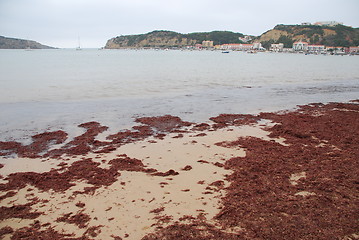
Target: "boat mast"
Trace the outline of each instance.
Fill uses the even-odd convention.
[[[78,48],[77,46],[76,50],[81,50],[80,39],[79,35],[78,38]]]

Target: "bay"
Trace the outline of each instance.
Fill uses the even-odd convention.
[[[167,114],[177,115],[185,120],[199,122],[208,121],[209,117],[224,113],[258,113],[262,111],[274,111],[293,108],[298,104],[305,104],[313,102],[346,101],[359,98],[359,58],[355,56],[333,56],[273,53],[248,54],[243,52],[232,52],[224,55],[219,51],[108,50],[86,49],[79,51],[70,49],[28,51],[20,50],[0,50],[0,140],[4,140],[25,138],[40,131],[63,129],[78,134],[76,125],[88,121],[98,121],[115,131],[132,125],[134,117],[143,116],[155,116]]]

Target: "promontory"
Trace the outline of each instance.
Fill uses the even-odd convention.
[[[1,36],[0,37],[0,49],[54,49],[54,48],[49,46],[43,45],[35,41],[22,39],[12,38]]]

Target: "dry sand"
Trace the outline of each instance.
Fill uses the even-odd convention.
[[[27,204],[32,201],[34,197],[38,198],[38,202],[30,207],[34,210],[42,213],[36,220],[12,218],[3,220],[0,226],[9,226],[15,230],[32,224],[38,221],[42,224],[50,223],[54,230],[63,234],[70,234],[74,237],[82,237],[88,228],[100,226],[97,231],[95,239],[111,239],[116,236],[128,239],[140,239],[148,233],[179,221],[182,217],[191,216],[196,217],[201,216],[211,223],[216,224],[213,218],[221,209],[221,199],[225,194],[224,187],[229,186],[224,177],[232,172],[221,167],[225,161],[235,156],[245,156],[245,151],[240,148],[227,148],[214,145],[218,142],[235,140],[239,137],[252,136],[269,140],[268,133],[257,124],[252,126],[228,127],[211,131],[206,131],[183,133],[178,137],[178,133],[172,133],[161,139],[153,138],[126,144],[111,153],[96,154],[92,153],[67,160],[67,164],[86,158],[90,158],[99,163],[101,168],[108,168],[108,162],[120,155],[125,154],[129,157],[141,160],[147,168],[153,168],[162,172],[172,169],[180,174],[172,176],[154,176],[145,172],[121,171],[121,175],[112,185],[99,188],[92,194],[73,194],[77,191],[83,191],[85,187],[92,186],[83,182],[76,182],[76,185],[64,192],[42,191],[33,186],[28,186],[19,190],[14,196],[6,198],[1,202],[1,206],[8,207]],[[27,158],[15,158],[13,159],[3,159],[4,167],[0,169],[0,173],[5,179],[10,173],[21,172],[47,172],[53,169],[60,169],[59,159]],[[80,213],[88,215],[92,219],[85,223],[86,227],[55,221],[60,217],[69,213],[73,215]],[[221,180],[220,186],[210,184]],[[10,239],[10,234],[4,235],[4,239]],[[84,203],[83,207],[76,206],[77,203]],[[205,136],[196,136],[201,133]],[[3,178],[2,183],[7,183]]]

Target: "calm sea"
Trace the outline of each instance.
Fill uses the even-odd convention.
[[[0,50],[0,140],[12,138],[16,139],[33,134],[39,131],[63,129],[77,133],[77,124],[89,121],[98,121],[115,131],[132,125],[133,119],[138,116],[154,116],[168,114],[177,115],[186,120],[200,122],[207,121],[209,117],[224,113],[254,113],[294,108],[298,104],[314,102],[346,101],[359,98],[359,56],[333,56],[265,53],[251,54],[240,52],[232,52],[228,54],[212,51],[98,50],[91,49],[79,51],[62,49],[64,50]]]

